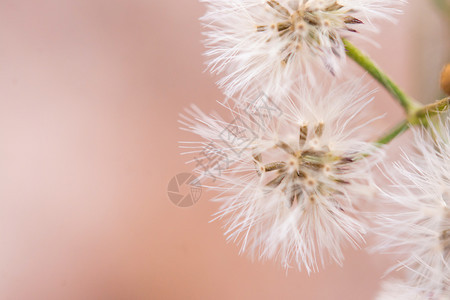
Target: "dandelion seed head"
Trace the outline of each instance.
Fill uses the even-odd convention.
[[[450,196],[450,122],[448,117],[443,117],[437,122],[430,121],[430,129],[418,128],[413,129],[414,140],[412,153],[403,155],[402,162],[397,162],[394,169],[387,175],[392,184],[391,188],[385,188],[383,194],[385,200],[384,207],[394,206],[396,210],[391,213],[384,213],[379,219],[380,226],[377,230],[381,237],[380,244],[376,249],[385,252],[397,254],[401,260],[393,269],[404,269],[405,275],[404,285],[408,286],[416,291],[418,299],[436,300],[448,299],[450,292]]]
[[[315,83],[316,79],[313,73],[318,67],[333,75],[338,75],[345,60],[345,51],[341,38],[357,36],[359,31],[375,29],[371,19],[388,19],[399,11],[392,6],[403,1],[397,0],[280,0],[276,1],[272,0],[204,0],[208,7],[208,11],[202,19],[207,29],[206,36],[207,56],[211,58],[209,65],[211,72],[225,75],[218,83],[231,96],[246,90],[253,85],[275,95],[283,91],[300,79],[305,79],[311,83]]]
[[[230,123],[217,116],[206,115],[194,107],[182,122],[186,129],[199,135],[204,140],[192,147],[194,153],[201,153],[206,144],[215,143],[218,152],[224,152],[231,162],[229,168],[211,177],[211,169],[206,170],[197,168],[200,178],[209,178],[215,182],[209,187],[219,194],[213,199],[223,204],[216,217],[225,221],[227,239],[240,244],[242,250],[259,259],[278,259],[286,269],[293,266],[312,272],[318,271],[319,267],[331,261],[341,264],[343,260],[342,248],[347,244],[357,248],[363,241],[365,227],[356,216],[355,203],[371,197],[374,189],[371,177],[371,170],[376,161],[382,157],[382,151],[361,138],[358,133],[364,132],[366,123],[356,126],[368,102],[366,95],[361,90],[360,81],[332,87],[325,95],[321,89],[302,88],[293,91],[291,96],[277,103],[280,114],[268,118],[259,111],[248,114],[244,109],[227,107],[235,119]],[[239,133],[240,138],[236,140],[230,132]]]

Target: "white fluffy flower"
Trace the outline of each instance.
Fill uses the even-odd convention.
[[[189,112],[190,116],[182,116],[185,129],[202,137],[203,141],[183,144],[190,149],[202,178],[209,177],[214,181],[210,188],[218,193],[215,199],[223,203],[217,218],[226,220],[225,224],[227,239],[239,242],[242,251],[246,250],[261,259],[278,258],[286,268],[293,264],[300,269],[304,266],[308,272],[317,271],[319,266],[330,260],[341,263],[343,259],[342,244],[350,244],[356,247],[363,239],[365,229],[358,219],[354,205],[359,199],[372,197],[371,167],[381,153],[370,143],[365,142],[359,135],[370,121],[361,124],[362,112],[368,103],[367,94],[362,95],[360,81],[334,88],[324,95],[304,88],[295,91],[296,97],[283,99],[277,107],[269,98],[264,97],[247,102],[245,107],[230,109],[233,119],[231,124],[217,116],[209,116],[194,107]]]
[[[226,94],[230,96],[247,89],[250,85],[256,85],[258,89],[264,88],[266,93],[277,94],[299,79],[307,78],[310,82],[314,82],[313,70],[315,65],[332,73],[338,73],[345,58],[345,51],[341,38],[357,35],[357,31],[366,29],[377,30],[371,20],[383,18],[388,19],[399,10],[392,7],[404,0],[245,0],[200,0],[207,4],[208,10],[202,20],[207,28],[206,35],[207,56],[211,58],[209,65],[212,72],[225,75],[219,82],[220,87],[226,87]]]
[[[404,285],[415,291],[418,299],[435,300],[450,299],[450,184],[450,120],[434,126],[430,132],[423,129],[414,129],[414,138],[415,153],[403,156],[403,161],[395,164],[394,169],[390,172],[389,177],[393,184],[391,188],[387,188],[384,194],[386,201],[382,204],[386,210],[392,205],[393,213],[387,213],[378,220],[382,225],[379,229],[382,239],[378,248],[385,252],[398,254],[402,259],[395,268],[405,269],[406,276]]]
[[[432,298],[429,297],[420,292],[417,288],[407,285],[403,282],[399,280],[388,281],[383,283],[381,291],[377,296],[376,300],[446,300],[450,299],[450,293],[443,294],[443,293],[436,297]]]

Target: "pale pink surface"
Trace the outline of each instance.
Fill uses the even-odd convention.
[[[176,208],[168,199],[166,189],[171,176],[190,169],[179,155],[177,140],[186,140],[189,136],[178,130],[178,113],[192,102],[207,110],[214,109],[221,94],[214,84],[215,78],[204,72],[199,18],[205,10],[197,1],[113,0],[73,0],[0,1],[0,299],[347,299],[371,299],[377,289],[388,258],[368,255],[363,251],[348,251],[344,267],[329,265],[326,270],[311,276],[291,269],[288,274],[274,262],[251,262],[247,256],[238,256],[238,246],[226,243],[220,222],[208,223],[217,207],[205,194],[197,205],[189,209]],[[417,37],[409,34],[413,18],[417,18],[418,4],[414,2],[397,26],[387,24],[379,36],[382,49],[362,45],[410,93],[418,92],[414,72],[416,58],[410,48]],[[383,113],[392,100],[384,93],[378,93],[379,113]],[[392,124],[401,117],[401,110],[395,105],[386,118]],[[422,18],[437,18],[437,13]],[[378,123],[381,129],[389,125]]]

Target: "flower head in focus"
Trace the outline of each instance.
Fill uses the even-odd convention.
[[[403,0],[239,0],[201,0],[207,4],[208,11],[202,19],[206,27],[206,45],[208,50],[205,54],[210,57],[209,66],[212,72],[225,75],[219,82],[219,86],[224,87],[227,95],[231,96],[248,89],[253,84],[258,89],[264,89],[266,93],[277,94],[283,91],[298,80],[306,78],[310,83],[315,83],[314,70],[316,65],[333,74],[339,73],[341,65],[345,59],[345,49],[341,38],[357,35],[359,30],[369,29],[376,30],[371,20],[382,18],[388,19],[399,11],[392,7]]]
[[[354,205],[362,198],[369,198],[376,189],[372,189],[371,170],[374,163],[381,154],[380,150],[358,136],[368,123],[358,123],[361,112],[370,101],[366,101],[369,94],[362,94],[359,82],[332,88],[326,95],[304,88],[296,90],[293,94],[300,96],[286,98],[280,102],[272,102],[266,97],[262,103],[248,101],[245,108],[229,108],[234,121],[228,122],[217,116],[209,116],[194,107],[182,122],[186,129],[200,136],[203,141],[183,144],[196,156],[197,169],[202,179],[209,178],[215,181],[208,187],[219,193],[214,199],[223,203],[217,215],[217,219],[224,219],[228,239],[240,243],[242,252],[246,250],[261,259],[278,258],[286,268],[294,264],[299,270],[303,267],[309,272],[317,271],[319,266],[330,260],[341,263],[343,259],[342,244],[350,244],[356,247],[363,239],[365,228],[358,219]],[[205,169],[205,165],[212,160],[211,156],[220,157],[219,161]],[[273,107],[274,103],[284,103]]]
[[[379,220],[381,225],[378,230],[382,238],[377,249],[385,252],[397,254],[403,258],[393,269],[405,269],[406,277],[403,284],[388,284],[382,299],[391,299],[387,296],[403,288],[414,292],[416,297],[411,299],[437,300],[450,299],[450,164],[450,119],[431,126],[431,131],[421,128],[413,128],[415,154],[404,155],[403,161],[395,164],[394,170],[388,175],[394,186],[384,191],[385,200],[383,207],[393,206],[394,211],[381,216]]]

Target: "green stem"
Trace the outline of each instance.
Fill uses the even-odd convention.
[[[448,111],[450,103],[450,97],[446,97],[446,98],[439,100],[434,103],[425,106],[418,110],[416,113],[409,117],[409,122],[414,125],[421,124],[425,123],[426,122],[428,118],[443,112]]]
[[[427,105],[421,108],[411,115],[406,119],[397,125],[392,129],[385,135],[379,139],[376,143],[379,145],[383,145],[387,144],[414,125],[422,125],[426,126],[430,118],[438,114],[445,112],[449,110],[450,102],[450,97],[448,97],[431,104]]]
[[[448,17],[450,17],[450,2],[445,0],[434,0],[435,5]]]
[[[404,132],[409,128],[409,122],[405,120],[401,122],[392,129],[384,136],[379,139],[376,143],[379,145],[385,145],[389,143],[398,136]]]
[[[382,84],[393,97],[398,100],[398,101],[405,110],[408,115],[413,112],[417,110],[421,106],[409,97],[387,76],[368,56],[363,53],[346,39],[342,39],[347,51],[347,55],[351,58],[363,68],[381,84]]]

